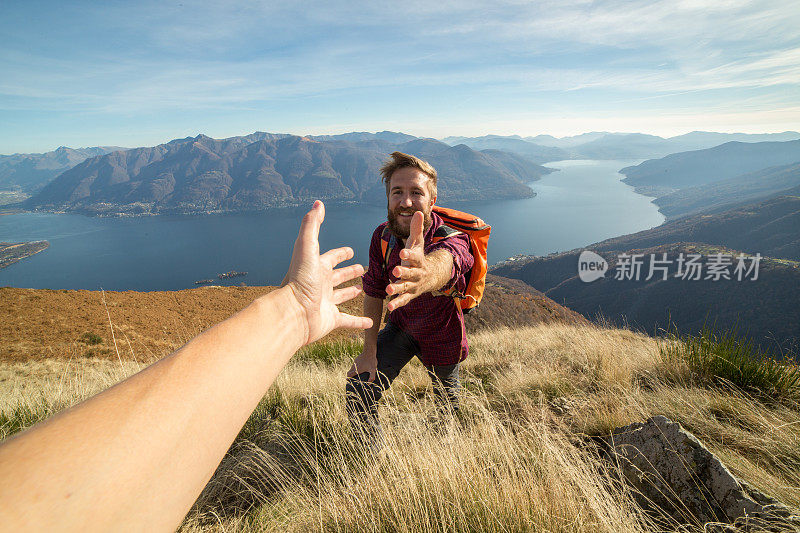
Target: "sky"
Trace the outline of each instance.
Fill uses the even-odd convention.
[[[0,154],[50,151],[59,146],[148,146],[200,133],[219,138],[260,131],[300,134],[332,134],[353,131],[400,131],[424,137],[549,134],[563,137],[589,131],[644,132],[668,137],[695,130],[762,133],[800,129],[800,3],[786,0],[506,1],[305,2],[207,1],[42,2],[8,0],[0,3]]]

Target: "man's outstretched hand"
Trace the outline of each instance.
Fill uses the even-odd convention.
[[[424,240],[423,227],[424,217],[422,211],[416,211],[413,216],[410,225],[410,234],[404,249],[400,251],[401,265],[394,268],[392,274],[399,279],[387,286],[386,293],[395,297],[387,305],[389,312],[405,305],[420,295],[443,287],[450,278],[453,258],[451,254],[444,250],[437,250],[428,255],[424,254]]]
[[[319,254],[319,231],[325,215],[325,209],[322,201],[316,201],[313,207],[303,218],[300,231],[295,242],[290,266],[281,285],[290,287],[301,310],[305,329],[305,345],[317,340],[332,330],[341,327],[364,329],[372,327],[372,319],[365,317],[358,317],[339,312],[337,305],[347,301],[358,295],[361,289],[355,286],[334,290],[334,287],[364,274],[364,267],[358,264],[335,269],[338,264],[354,257],[352,248],[344,247],[331,250],[322,255]]]

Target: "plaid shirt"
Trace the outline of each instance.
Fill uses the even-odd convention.
[[[468,350],[463,313],[452,297],[426,293],[419,296],[404,306],[390,313],[389,320],[416,340],[421,350],[419,357],[426,366],[455,364],[467,358]],[[447,289],[454,285],[457,291],[463,292],[466,288],[465,274],[472,268],[474,260],[470,252],[469,239],[466,234],[457,234],[435,243],[431,242],[434,233],[442,223],[442,219],[435,213],[430,213],[433,221],[424,236],[424,250],[426,255],[438,249],[445,249],[453,255],[453,264],[450,281],[441,289]],[[399,239],[389,255],[387,268],[384,269],[381,248],[381,235],[388,222],[384,222],[373,232],[369,252],[369,268],[362,278],[364,294],[381,299],[387,298],[386,288],[389,283],[398,279],[390,273],[401,262],[399,254],[405,243]]]

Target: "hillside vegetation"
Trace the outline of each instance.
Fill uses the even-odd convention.
[[[677,342],[652,338],[626,330],[554,322],[529,327],[486,329],[470,336],[471,353],[464,365],[462,409],[456,418],[442,417],[435,408],[425,368],[415,362],[405,369],[380,407],[389,445],[377,455],[358,447],[350,437],[344,411],[344,374],[361,345],[357,342],[324,343],[302,351],[290,363],[253,413],[182,527],[182,531],[393,531],[397,532],[508,531],[619,532],[674,530],[680,525],[673,519],[645,512],[634,504],[630,487],[620,480],[613,465],[600,459],[591,437],[605,435],[613,428],[661,414],[681,423],[707,445],[736,475],[767,494],[795,506],[800,504],[800,414],[793,390],[776,395],[769,381],[751,389],[715,379],[703,371],[710,368],[685,355]],[[3,363],[0,381],[0,415],[5,437],[90,395],[139,369],[138,363],[91,359],[58,359]],[[702,531],[702,524],[684,516],[685,531]]]
[[[717,181],[700,186],[683,188],[673,193],[656,198],[653,202],[668,219],[672,219],[701,212],[708,214],[730,209],[736,206],[780,196],[800,196],[800,162],[788,165],[772,167],[732,178]]]
[[[740,332],[766,348],[800,353],[800,259],[800,197],[781,196],[773,199],[713,214],[698,214],[671,221],[652,229],[605,240],[585,247],[604,257],[609,264],[605,277],[588,284],[578,278],[578,259],[583,249],[537,257],[525,257],[495,265],[491,271],[497,275],[519,279],[543,292],[547,296],[591,319],[601,317],[650,332],[676,327],[683,333],[698,333],[705,324],[714,324],[721,329],[739,328]],[[740,253],[750,257],[761,254],[758,279],[738,279],[733,273],[738,260],[732,259],[728,279],[708,279],[709,254],[723,254],[735,259]],[[703,279],[675,278],[681,253],[685,260],[691,254],[703,254]],[[616,280],[618,256],[640,254],[641,270],[637,279]],[[651,253],[659,261],[665,258],[669,269],[667,280],[656,270],[649,280]]]
[[[209,286],[189,290],[140,292],[132,291],[43,290],[2,287],[0,292],[0,360],[12,361],[41,360],[55,357],[135,360],[141,362],[150,362],[168,354],[205,329],[240,310],[256,298],[271,291],[274,287],[228,287]],[[487,327],[510,326],[556,321],[580,324],[589,323],[581,315],[558,304],[520,281],[489,275],[485,294],[479,310],[467,316],[467,328],[471,331]],[[347,313],[358,314],[362,311],[363,295],[341,306]],[[332,341],[352,338],[354,333],[339,329],[325,338]]]

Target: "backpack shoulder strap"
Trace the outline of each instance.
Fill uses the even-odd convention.
[[[432,240],[432,242],[438,242],[444,239],[464,233],[445,224],[442,224],[434,233]],[[455,291],[454,287],[452,287],[444,291],[435,290],[430,292],[435,296],[444,295],[453,297],[455,299],[464,298],[464,295]],[[460,304],[456,306],[460,309]]]
[[[380,241],[381,245],[381,250],[383,259],[383,263],[382,263],[384,271],[386,271],[388,277],[388,259],[393,249],[396,244],[396,239],[389,229],[387,224],[384,228],[382,232]]]
[[[434,233],[432,240],[433,242],[437,242],[443,239],[462,233],[459,231],[444,224],[441,224]]]

